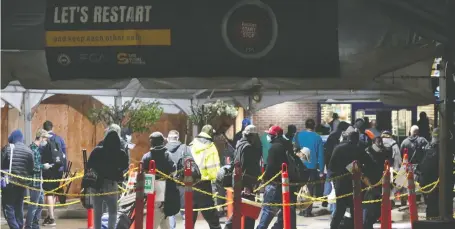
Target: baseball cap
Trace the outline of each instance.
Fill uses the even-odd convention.
[[[256,126],[252,125],[247,125],[249,126],[246,126],[243,132],[244,135],[256,134],[258,133],[257,130]]]
[[[36,138],[42,138],[40,137],[49,138],[53,135],[50,135],[47,131],[43,129],[39,129],[36,134]]]
[[[283,129],[281,127],[277,126],[274,126],[270,127],[268,131],[265,132],[268,133],[268,134],[277,136],[279,135],[283,135]]]

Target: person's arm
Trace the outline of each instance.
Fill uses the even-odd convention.
[[[319,135],[318,142],[318,153],[317,151],[318,157],[318,162],[320,174],[323,174],[324,172],[324,167],[325,163],[324,156],[324,149],[322,139]]]
[[[149,152],[148,152],[144,154],[141,160],[142,164],[142,167],[144,172],[148,172],[149,162],[151,158],[149,157],[151,157]]]
[[[35,163],[34,156],[33,152],[30,152],[26,155],[28,155],[28,163],[27,168],[28,174],[32,175],[34,173],[34,169]],[[28,150],[32,151],[29,149],[28,149]]]
[[[268,152],[267,165],[264,176],[263,180],[268,180],[274,176],[275,176],[274,172],[279,170],[282,168],[278,168],[278,163],[276,157],[276,152],[275,154],[276,148],[275,150],[276,146],[272,145],[269,150]],[[281,166],[280,164],[279,166]]]
[[[63,138],[59,136],[61,147],[62,152],[66,155],[64,156],[67,156],[67,147]]]

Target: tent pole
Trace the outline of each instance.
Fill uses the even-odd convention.
[[[25,144],[27,145],[31,144],[33,140],[32,137],[32,111],[30,99],[30,91],[28,90],[26,90],[24,94],[24,108],[23,112],[24,122],[24,136]]]

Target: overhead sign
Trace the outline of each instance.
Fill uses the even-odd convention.
[[[156,0],[48,0],[46,14],[46,54],[49,72],[53,80],[81,78],[103,79],[114,78],[129,78],[204,77],[279,77],[302,78],[337,77],[339,72],[337,25],[337,0],[251,0],[229,1],[197,0],[192,1]]]

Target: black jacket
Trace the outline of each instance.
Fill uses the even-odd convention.
[[[420,171],[419,181],[421,186],[425,186],[434,182],[438,179],[439,175],[439,169],[438,171],[439,163],[439,144],[435,143],[432,143],[426,147],[425,150],[425,156],[422,161],[418,166],[418,170]]]
[[[345,167],[357,159],[360,167],[365,159],[366,155],[365,149],[349,142],[343,142],[336,146],[332,155],[329,165],[328,169],[332,172],[333,176],[331,177],[335,177],[343,175],[350,172]],[[338,196],[352,192],[352,175],[348,175],[335,180],[334,184],[336,191],[336,195]]]
[[[92,168],[97,172],[99,177],[110,180],[119,182],[123,180],[123,175],[124,171],[128,169],[128,157],[124,150],[121,149],[121,142],[119,137],[117,133],[113,132],[107,135],[102,143],[102,146],[97,146],[92,152],[87,163],[87,168]]]
[[[271,147],[270,147],[267,161],[267,165],[263,179],[266,181],[270,180],[274,176],[279,172],[282,170],[282,164],[284,163],[288,163],[286,152],[288,150],[288,146],[285,139],[281,137],[276,137],[271,143]],[[279,176],[274,180],[277,182],[281,182],[281,177]]]
[[[124,151],[126,154],[128,158],[128,163],[132,162],[130,160],[131,157],[130,156],[130,151],[128,145],[128,144],[124,139],[120,138],[120,149]],[[97,146],[102,146],[104,141],[105,140],[103,140],[99,142]]]
[[[256,147],[250,144],[247,139],[243,137],[237,143],[235,159],[235,162],[240,162],[243,177],[242,182],[243,186],[248,188],[253,189],[257,183],[257,179],[261,174],[260,162],[261,156],[261,148]]]
[[[148,173],[149,169],[149,164],[151,160],[154,160],[155,162],[156,169],[168,175],[170,175],[174,172],[176,171],[176,166],[174,162],[172,160],[169,153],[168,153],[166,147],[161,147],[163,148],[151,149],[149,152],[145,153],[142,159],[143,167],[143,171]],[[159,179],[164,178],[157,173],[155,178]]]
[[[383,173],[385,160],[388,160],[387,152],[384,150],[376,152],[371,145],[370,147],[366,149],[367,155],[370,157],[365,157],[362,163],[362,172],[368,179],[372,186],[376,184],[381,180]],[[365,192],[364,200],[372,200],[377,199],[381,197],[381,187],[383,186],[379,185]]]
[[[331,157],[334,149],[340,142],[340,140],[342,132],[346,130],[349,126],[349,124],[345,122],[340,122],[336,130],[331,132],[328,137],[326,142],[324,145],[325,163],[327,167],[328,166],[330,162]]]
[[[34,158],[33,153],[30,148],[25,145],[23,142],[18,142],[14,144],[15,147],[13,153],[11,173],[23,177],[31,177],[33,174],[34,162]],[[9,144],[8,144],[2,148],[1,153],[1,169],[8,171],[10,162],[11,154],[11,149]],[[17,182],[22,184],[26,184],[30,182],[28,182],[22,179],[11,178],[12,181]]]

